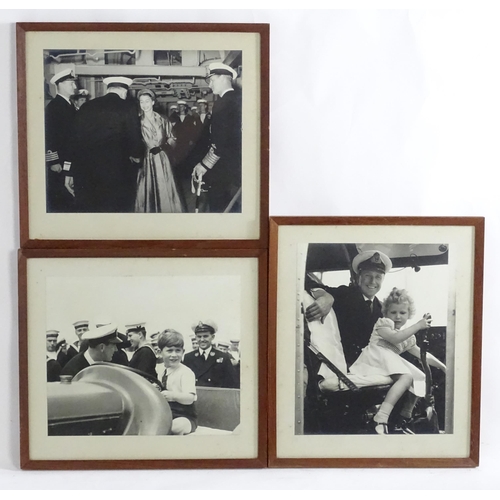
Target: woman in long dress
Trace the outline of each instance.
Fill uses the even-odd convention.
[[[138,95],[141,112],[141,128],[143,141],[146,147],[143,165],[138,172],[137,185],[137,192],[135,206],[135,212],[160,213],[177,213],[185,211],[177,188],[169,158],[165,150],[170,142],[174,142],[170,122],[153,110],[156,96],[150,89],[140,90]]]

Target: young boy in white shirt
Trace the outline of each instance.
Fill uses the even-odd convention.
[[[189,434],[195,431],[197,427],[197,418],[195,406],[196,397],[195,376],[193,371],[189,368],[181,363],[184,352],[184,342],[183,337],[178,331],[168,329],[162,332],[158,338],[158,347],[161,353],[165,369],[161,381],[164,389],[162,393],[169,403],[172,413],[172,425],[171,434],[178,435],[184,435]]]

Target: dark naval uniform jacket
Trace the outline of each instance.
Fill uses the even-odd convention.
[[[77,210],[83,212],[101,213],[105,212],[124,213],[133,211],[135,202],[137,174],[141,164],[132,163],[129,157],[142,158],[144,151],[137,108],[133,103],[122,99],[116,94],[112,92],[84,104],[77,113],[74,130],[74,162],[71,169],[73,175]]]
[[[208,183],[208,194],[211,212],[223,212],[229,204],[241,186],[242,180],[242,167],[241,163],[242,147],[242,99],[241,92],[236,89],[227,92],[215,101],[212,111],[210,129],[210,140],[216,155],[220,157],[213,167],[206,172],[204,180]],[[237,211],[241,211],[241,205],[236,203]]]
[[[59,382],[60,378],[61,371],[61,367],[57,360],[53,359],[47,357],[47,382]]]
[[[71,148],[72,132],[77,111],[73,105],[59,94],[48,103],[45,109],[45,130],[46,174],[46,205],[47,212],[68,212],[73,211],[74,203],[73,197],[64,186],[66,173],[68,174],[72,159]],[[53,172],[50,167],[59,163],[63,169],[61,172]]]
[[[78,354],[78,351],[71,345],[69,345],[67,351],[67,352],[60,350],[57,355],[57,360],[59,364],[62,368],[74,357]]]
[[[306,279],[306,288],[309,290],[315,288],[321,288],[334,297],[334,302],[332,307],[336,314],[340,333],[341,340],[347,365],[349,366],[357,359],[360,354],[362,349],[367,346],[375,324],[378,319],[382,317],[382,308],[379,299],[374,296],[371,310],[359,287],[355,286],[341,286],[334,288],[314,283]]]
[[[210,139],[211,118],[211,114],[207,112],[202,123],[201,118],[199,115],[195,118],[195,126],[196,130],[195,139],[195,145],[192,153],[193,159],[194,157],[193,166],[194,166],[202,160],[209,149],[211,144]]]
[[[90,365],[85,357],[83,351],[74,357],[70,359],[66,365],[62,368],[61,375],[69,375],[74,376],[82,370]]]
[[[336,288],[325,288],[325,291],[332,295],[334,298],[333,310],[335,311],[337,318],[346,361],[349,367],[360,355],[362,349],[367,346],[375,324],[378,319],[382,317],[382,309],[381,304],[377,297],[374,297],[371,309],[361,291],[358,287],[341,286]]]
[[[197,386],[233,388],[238,388],[238,384],[235,370],[231,362],[230,355],[212,347],[207,360],[205,360],[198,350],[187,353],[184,357],[183,364],[190,368],[195,374]]]
[[[148,374],[155,379],[157,379],[156,365],[157,361],[156,356],[152,348],[148,345],[144,345],[135,351],[130,361],[128,366],[135,369],[139,370]]]
[[[177,173],[180,178],[190,178],[192,170],[195,165],[192,154],[195,148],[199,133],[198,131],[200,128],[195,118],[188,114],[184,116],[184,120],[178,115],[172,123],[172,132],[176,140],[173,150],[174,167]]]

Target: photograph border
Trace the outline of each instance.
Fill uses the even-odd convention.
[[[267,302],[268,253],[266,249],[249,249],[245,250],[233,249],[192,249],[188,250],[176,249],[165,250],[151,249],[136,250],[132,249],[103,249],[99,250],[87,249],[74,250],[26,249],[18,251],[19,292],[19,364],[20,418],[20,468],[27,470],[82,470],[105,469],[186,469],[193,468],[208,469],[263,468],[267,466]],[[27,268],[29,259],[64,259],[67,258],[187,258],[233,258],[237,259],[258,258],[258,295],[257,299],[258,315],[255,322],[258,326],[257,353],[258,395],[256,403],[257,407],[257,456],[253,458],[213,459],[133,459],[45,460],[30,459],[29,393],[28,374],[29,369],[28,358],[28,318],[30,308],[28,302],[28,277]]]
[[[268,387],[269,401],[269,441],[268,458],[270,467],[359,468],[388,467],[386,468],[475,467],[479,465],[480,419],[481,364],[483,277],[484,251],[484,217],[411,217],[270,217],[269,282],[269,383]],[[472,331],[471,373],[472,377],[471,386],[470,444],[468,457],[446,458],[433,457],[417,458],[311,458],[302,457],[292,458],[279,457],[277,453],[277,438],[279,422],[277,416],[277,330],[278,314],[283,314],[283,310],[278,312],[278,252],[280,248],[279,228],[287,226],[467,226],[474,229],[474,251],[473,275]]]
[[[18,98],[17,96],[18,122],[19,201],[20,211],[20,248],[60,248],[64,249],[97,248],[113,249],[120,248],[156,248],[161,249],[174,248],[197,248],[216,249],[231,248],[240,249],[268,247],[269,221],[269,106],[270,84],[269,78],[270,40],[270,25],[262,23],[86,23],[48,23],[25,22],[16,24]],[[260,115],[260,185],[254,187],[259,197],[258,237],[253,239],[127,239],[123,240],[113,239],[35,239],[30,237],[29,207],[28,161],[27,84],[26,68],[27,32],[70,32],[74,31],[99,32],[139,32],[254,33],[260,36],[260,89],[260,103],[258,107]]]

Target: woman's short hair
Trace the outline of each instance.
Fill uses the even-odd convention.
[[[167,347],[177,347],[183,349],[184,347],[184,340],[182,334],[181,334],[175,330],[171,329],[166,329],[159,335],[158,340],[158,347],[160,351]]]
[[[391,304],[400,304],[407,303],[408,305],[409,318],[413,317],[416,311],[416,307],[414,301],[405,289],[399,289],[394,287],[387,298],[383,301],[382,310],[384,316],[386,317],[388,313],[389,308]]]
[[[148,89],[143,89],[139,91],[137,95],[137,99],[141,99],[139,98],[144,95],[148,95],[153,101],[156,101],[156,96],[154,92],[152,90]]]

